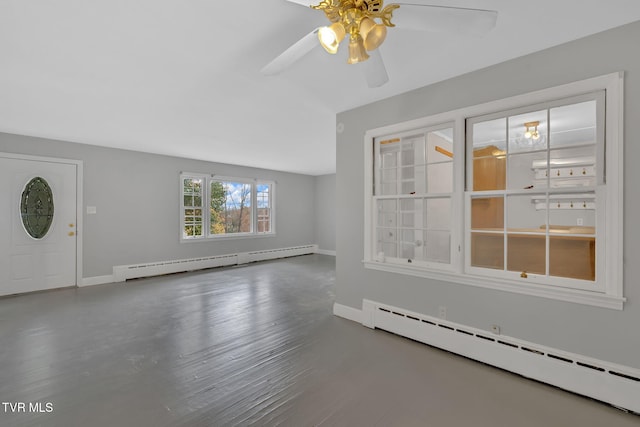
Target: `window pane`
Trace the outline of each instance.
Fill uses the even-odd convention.
[[[380,188],[376,188],[376,194],[381,195],[393,195],[398,193],[398,170],[400,147],[400,139],[395,138],[380,142],[379,167],[379,182]]]
[[[483,233],[471,232],[471,266],[503,270],[504,268],[504,234],[500,233]]]
[[[184,238],[190,238],[201,237],[203,236],[202,223],[202,217],[197,217],[190,216],[184,218],[184,222],[183,235]]]
[[[540,208],[537,202],[546,200],[546,194],[528,195],[511,195],[507,196],[507,228],[509,232],[545,233],[547,221],[547,213],[546,209]]]
[[[256,193],[257,205],[257,233],[267,233],[271,231],[271,184],[258,184],[256,187],[257,195]]]
[[[187,178],[183,180],[183,190],[185,194],[188,194],[201,193],[201,191],[202,179],[198,178]]]
[[[424,164],[424,137],[420,136],[418,137],[406,138],[402,140],[401,151],[401,166],[410,166]]]
[[[426,192],[431,193],[449,193],[453,191],[453,128],[447,128],[427,133],[427,143],[426,154],[427,162],[426,179],[427,185]]]
[[[595,234],[596,230],[595,199],[595,192],[562,194],[555,194],[551,196],[549,212],[550,224],[550,274],[556,276],[595,281]]]
[[[546,167],[547,169],[547,151],[527,152],[513,154],[509,154],[508,159],[508,183],[507,188],[515,190],[538,189],[542,189],[547,188]]]
[[[428,164],[452,162],[453,156],[453,127],[430,132],[427,133],[427,149],[426,156]]]
[[[596,109],[596,100],[590,101],[558,107],[550,108],[551,132],[550,144],[552,149],[564,147],[564,148],[596,144],[596,126],[597,122]]]
[[[211,208],[210,233],[215,235],[241,233],[247,233],[252,231],[252,209],[251,205],[252,193],[252,185],[244,183],[220,181],[212,181],[210,190],[211,198]]]
[[[423,238],[424,239],[423,233],[425,216],[424,213],[424,199],[410,199],[404,199],[400,200],[400,225],[402,228],[400,233],[401,239],[400,243],[401,253],[399,257],[414,260],[424,260]]]
[[[596,217],[595,214],[595,192],[588,192],[586,193],[562,194],[553,194],[550,196],[549,223],[552,231],[562,232],[562,231],[574,234],[595,234]]]
[[[483,230],[490,231],[487,233],[471,233],[471,265],[473,266],[504,270],[504,197],[480,197],[471,199],[471,225],[472,229]]]
[[[397,246],[396,233],[395,229],[389,228],[382,228],[378,227],[376,233],[377,239],[376,252],[379,257],[381,253],[384,257],[397,258]]]
[[[402,252],[400,257],[413,260],[424,260],[423,239],[423,231],[416,229],[404,229],[401,234],[402,238],[400,243]]]
[[[473,125],[473,191],[496,190],[505,189],[506,155],[506,119],[502,118],[500,119],[477,123]]]
[[[550,187],[557,188],[591,186],[596,186],[596,145],[597,131],[596,100],[563,106],[550,109],[551,130],[550,143],[550,163],[548,171]]]
[[[401,221],[401,226],[405,228],[424,228],[424,213],[423,205],[424,201],[421,199],[404,199],[400,201],[401,207],[401,213],[400,217]]]
[[[378,226],[381,226],[394,228],[396,227],[397,207],[397,200],[377,200],[378,212]]]
[[[416,192],[416,183],[414,178],[409,178],[411,179],[403,179],[401,185],[401,194],[406,195],[415,194]],[[412,173],[414,169],[412,166],[411,171]]]
[[[258,208],[266,208],[270,207],[270,185],[266,184],[258,184],[257,187],[257,198]]]
[[[447,231],[451,229],[451,219],[452,215],[451,204],[451,200],[447,198],[443,198],[441,199],[430,199],[426,200],[427,207],[426,210],[426,225],[429,230],[434,230]]]
[[[270,210],[264,209],[258,209],[258,232],[263,233],[267,233],[271,231]]]
[[[451,251],[450,244],[450,237],[451,233],[448,231],[439,231],[427,230],[425,233],[425,242],[426,260],[434,262],[449,263]]]
[[[541,274],[546,274],[546,235],[528,235],[513,233],[509,233],[507,239],[507,269],[511,271]]]
[[[385,147],[381,149],[382,165],[382,169],[397,168],[397,149],[393,147]]]
[[[183,192],[186,194],[192,194],[193,192],[193,180],[191,179],[184,179],[183,182]]]
[[[453,162],[448,162],[444,163],[427,165],[427,182],[428,184],[427,193],[451,193],[453,190]]]
[[[542,151],[546,152],[548,137],[547,133],[548,129],[547,122],[547,109],[514,116],[508,117],[509,127],[509,146],[508,150],[509,154],[520,153],[534,151]]]
[[[471,200],[471,225],[472,229],[491,229],[495,230],[504,228],[504,197],[478,197]]]
[[[561,236],[554,235],[550,237],[550,275],[555,276],[594,281],[595,279],[595,237]]]

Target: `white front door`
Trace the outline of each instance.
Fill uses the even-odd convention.
[[[14,294],[76,285],[76,249],[77,245],[76,228],[76,183],[77,165],[73,164],[5,157],[0,154],[0,295]],[[27,190],[29,182],[38,184],[30,187],[32,191]],[[44,194],[51,194],[51,204]],[[44,233],[48,221],[50,225]],[[46,216],[52,213],[51,220]]]

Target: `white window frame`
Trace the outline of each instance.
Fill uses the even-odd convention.
[[[449,263],[430,261],[408,260],[399,256],[396,258],[385,258],[385,262],[403,266],[409,263],[418,268],[422,267],[439,271],[455,271],[454,267],[458,262],[459,253],[453,242],[459,241],[459,227],[456,226],[455,215],[450,224],[451,241],[449,257]],[[426,136],[429,132],[435,132],[445,129],[453,128],[453,138],[455,142],[456,128],[454,122],[445,122],[403,132],[380,136],[375,138],[374,143],[374,147],[378,147],[379,141],[393,137],[402,140],[407,137],[410,137],[422,134]],[[422,199],[446,199],[450,200],[451,212],[455,213],[460,211],[459,198],[455,197],[457,193],[456,186],[459,180],[456,179],[455,172],[452,172],[452,193],[431,193],[427,192],[415,194],[415,198]],[[407,200],[414,197],[411,195],[398,193],[391,195],[382,195],[374,196],[374,204],[380,200],[397,200],[398,204],[402,200]],[[373,211],[372,225],[374,230],[378,222],[378,211],[374,206]],[[454,156],[453,159],[454,166],[453,170],[455,171],[455,163],[460,161],[460,156]],[[375,183],[375,187],[380,188],[381,184],[380,180]],[[373,165],[375,166],[377,160],[373,159]],[[402,228],[398,223],[398,229]],[[425,137],[425,147],[427,142]],[[372,242],[375,246],[373,239]]]
[[[275,193],[276,181],[247,178],[241,178],[198,173],[180,172],[180,228],[179,230],[181,242],[194,242],[210,240],[220,240],[264,237],[275,236]],[[220,182],[229,182],[247,184],[251,186],[251,231],[226,234],[211,234],[210,227],[211,216],[209,208],[211,201],[211,183],[215,181]],[[184,217],[184,179],[201,179],[203,182],[202,198],[203,202],[203,236],[185,237],[184,232],[185,223]],[[269,185],[270,223],[269,231],[265,232],[258,232],[257,203],[257,185]]]
[[[205,205],[206,207],[206,175],[189,173],[181,173],[179,182],[180,206],[180,212],[179,216],[180,220],[180,237],[182,241],[188,241],[199,240],[206,237],[206,232],[205,227],[207,224],[207,219]],[[185,209],[192,208],[191,206],[188,207],[184,205],[184,181],[185,179],[198,180],[202,180],[201,189],[201,196],[202,206],[200,207],[202,210],[202,225],[203,235],[201,236],[184,237],[185,221]]]
[[[365,268],[439,280],[600,307],[622,310],[626,299],[623,294],[623,111],[624,77],[622,72],[618,72],[460,109],[367,131],[364,138],[364,213],[364,264]],[[605,133],[606,149],[605,164],[606,174],[605,217],[602,225],[598,224],[598,244],[606,244],[605,260],[598,260],[598,272],[603,266],[603,287],[597,291],[564,287],[541,283],[528,283],[508,278],[482,276],[465,270],[465,239],[466,221],[463,208],[456,209],[453,216],[452,240],[451,245],[457,248],[458,256],[452,259],[451,270],[387,263],[376,258],[374,182],[374,140],[386,135],[403,133],[411,130],[435,126],[450,122],[454,123],[454,183],[454,202],[459,207],[465,206],[464,181],[465,125],[467,119],[559,100],[559,99],[605,90]]]
[[[471,174],[466,173],[467,189],[465,193],[465,266],[466,273],[495,278],[507,278],[520,283],[524,280],[541,284],[594,291],[602,293],[606,292],[604,277],[606,273],[606,266],[604,258],[605,245],[600,243],[605,241],[605,195],[608,187],[602,182],[598,182],[592,187],[549,188],[544,190],[538,190],[537,193],[561,194],[587,192],[595,192],[596,232],[594,236],[596,243],[596,277],[593,281],[554,276],[541,275],[529,272],[525,279],[520,276],[521,272],[494,269],[472,266],[470,262],[471,254],[471,198],[476,197],[525,196],[534,190],[519,190],[506,188],[502,190],[478,191],[473,191],[473,179]],[[598,126],[596,157],[597,178],[604,179],[605,140],[604,91],[594,92],[535,105],[527,106],[526,108],[499,112],[487,115],[474,117],[467,120],[467,137],[473,133],[473,124],[480,122],[522,114],[530,111],[545,110],[549,111],[557,107],[588,101],[597,101]],[[471,170],[469,161],[473,156],[473,147],[467,138],[466,148],[467,162],[466,166],[467,172]],[[504,233],[506,240],[510,233]],[[548,269],[550,263],[544,261]],[[505,212],[509,211],[506,202]],[[547,249],[546,257],[550,256]]]
[[[254,229],[256,235],[271,235],[275,234],[275,219],[275,210],[274,206],[275,200],[275,181],[260,180],[256,180],[255,184],[254,199],[253,203],[255,207],[255,212]],[[269,196],[268,200],[269,204],[269,231],[259,232],[259,224],[260,223],[258,213],[259,209],[257,195],[258,197],[258,191],[257,187],[261,185],[269,185]]]

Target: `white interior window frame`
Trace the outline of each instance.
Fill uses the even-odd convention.
[[[276,182],[271,180],[267,180],[257,179],[255,182],[254,201],[255,211],[255,215],[254,226],[255,234],[259,236],[267,236],[275,234],[275,194]],[[258,192],[257,187],[260,185],[269,185],[269,231],[263,232],[259,232],[258,222],[258,208],[259,210],[257,198]]]
[[[618,310],[622,310],[625,303],[623,277],[623,189],[624,83],[624,72],[616,72],[511,97],[370,130],[365,133],[363,146],[364,164],[364,268],[438,280],[460,284]],[[375,209],[373,189],[374,179],[374,143],[377,138],[454,121],[454,153],[465,153],[466,119],[546,103],[599,91],[605,90],[605,151],[606,187],[604,224],[598,235],[606,245],[605,259],[595,261],[605,264],[604,286],[597,291],[534,283],[523,283],[509,279],[488,277],[465,272],[464,266],[466,245],[463,238],[466,233],[463,209],[458,209],[453,218],[458,230],[455,241],[452,228],[452,246],[456,247],[458,256],[453,259],[451,270],[393,264],[377,261],[375,251]],[[462,154],[454,157],[454,192],[452,203],[455,198],[459,206],[464,207],[464,190],[465,168]]]
[[[180,172],[180,239],[181,243],[208,241],[215,240],[228,240],[250,238],[271,237],[276,235],[275,226],[275,203],[276,181],[253,178],[242,178],[209,174],[186,172]],[[247,184],[251,185],[251,231],[247,232],[224,234],[213,234],[210,230],[210,222],[211,216],[209,208],[211,199],[210,191],[211,183],[215,181],[220,182],[229,182]],[[183,179],[203,179],[203,185],[202,195],[203,201],[203,235],[195,237],[185,237],[184,234],[184,186]],[[270,232],[258,232],[257,205],[257,186],[261,184],[265,184],[270,186],[270,193],[269,202],[271,211],[270,214]]]
[[[464,272],[468,274],[489,277],[493,279],[507,279],[511,281],[521,283],[532,282],[536,284],[565,287],[597,292],[606,293],[605,281],[606,273],[606,264],[604,260],[606,245],[599,244],[607,239],[604,231],[606,227],[605,215],[607,186],[604,182],[605,140],[605,123],[604,110],[605,94],[603,89],[598,91],[529,106],[466,119],[467,130],[466,153],[467,160],[473,158],[473,146],[469,142],[469,136],[473,134],[473,125],[482,122],[499,118],[507,119],[512,116],[534,111],[545,110],[549,111],[554,108],[575,104],[587,101],[596,101],[597,105],[596,115],[598,124],[596,147],[596,167],[598,171],[597,176],[601,180],[591,187],[548,188],[536,192],[561,194],[587,192],[594,192],[596,196],[596,232],[594,236],[596,240],[596,277],[594,281],[555,276],[547,276],[528,272],[526,280],[520,276],[521,272],[506,270],[506,249],[505,252],[505,270],[498,270],[489,268],[472,266],[470,262],[471,252],[471,199],[477,196],[483,197],[502,196],[514,196],[532,194],[533,190],[516,190],[507,188],[503,190],[475,191],[471,190],[473,186],[472,167],[467,161],[466,168],[466,185],[464,209],[465,213],[465,259]],[[505,203],[505,219],[508,211],[507,203]],[[504,233],[506,240],[510,233]],[[547,250],[547,261],[549,255]]]
[[[206,207],[207,198],[206,193],[207,179],[207,175],[195,173],[182,172],[179,176],[180,190],[179,188],[180,200],[180,212],[179,216],[180,222],[180,241],[200,241],[207,238],[208,213]],[[202,220],[203,234],[200,236],[185,237],[184,233],[185,223],[185,209],[187,208],[184,204],[184,179],[191,179],[193,180],[198,179],[202,180],[202,211],[203,209]]]
[[[451,200],[451,211],[453,215],[450,228],[450,250],[448,263],[431,261],[408,260],[399,256],[394,258],[385,257],[385,262],[403,267],[412,268],[410,267],[432,269],[438,271],[455,272],[459,254],[458,245],[460,228],[456,225],[462,218],[457,218],[456,213],[460,211],[460,199],[457,195],[456,187],[459,182],[456,172],[456,162],[465,162],[461,155],[454,155],[453,159],[452,184],[452,193],[424,193],[416,194],[414,198],[425,199],[440,199],[445,198]],[[439,123],[435,123],[428,126],[412,129],[408,129],[402,132],[378,136],[373,139],[374,153],[379,153],[379,141],[392,137],[401,139],[417,135],[424,135],[426,144],[426,135],[431,132],[453,128],[453,140],[455,141],[457,131],[455,121],[446,121]],[[375,207],[377,201],[390,199],[399,201],[413,198],[406,194],[382,195],[374,195],[372,187],[372,233],[374,233],[378,222],[378,213]],[[379,188],[382,182],[374,172],[375,187]],[[377,259],[375,252],[375,239],[372,239],[373,249],[373,257]],[[377,166],[376,158],[373,158],[373,169]],[[398,224],[397,229],[401,228]]]

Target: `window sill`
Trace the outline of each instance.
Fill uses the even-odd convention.
[[[370,261],[363,261],[364,266],[369,269],[426,278],[466,285],[522,294],[569,302],[617,310],[622,310],[626,298],[613,296],[596,292],[564,288],[559,288],[546,285],[530,284],[526,287],[521,284],[515,284],[507,280],[499,279],[493,279],[454,272],[428,270],[421,268]]]

